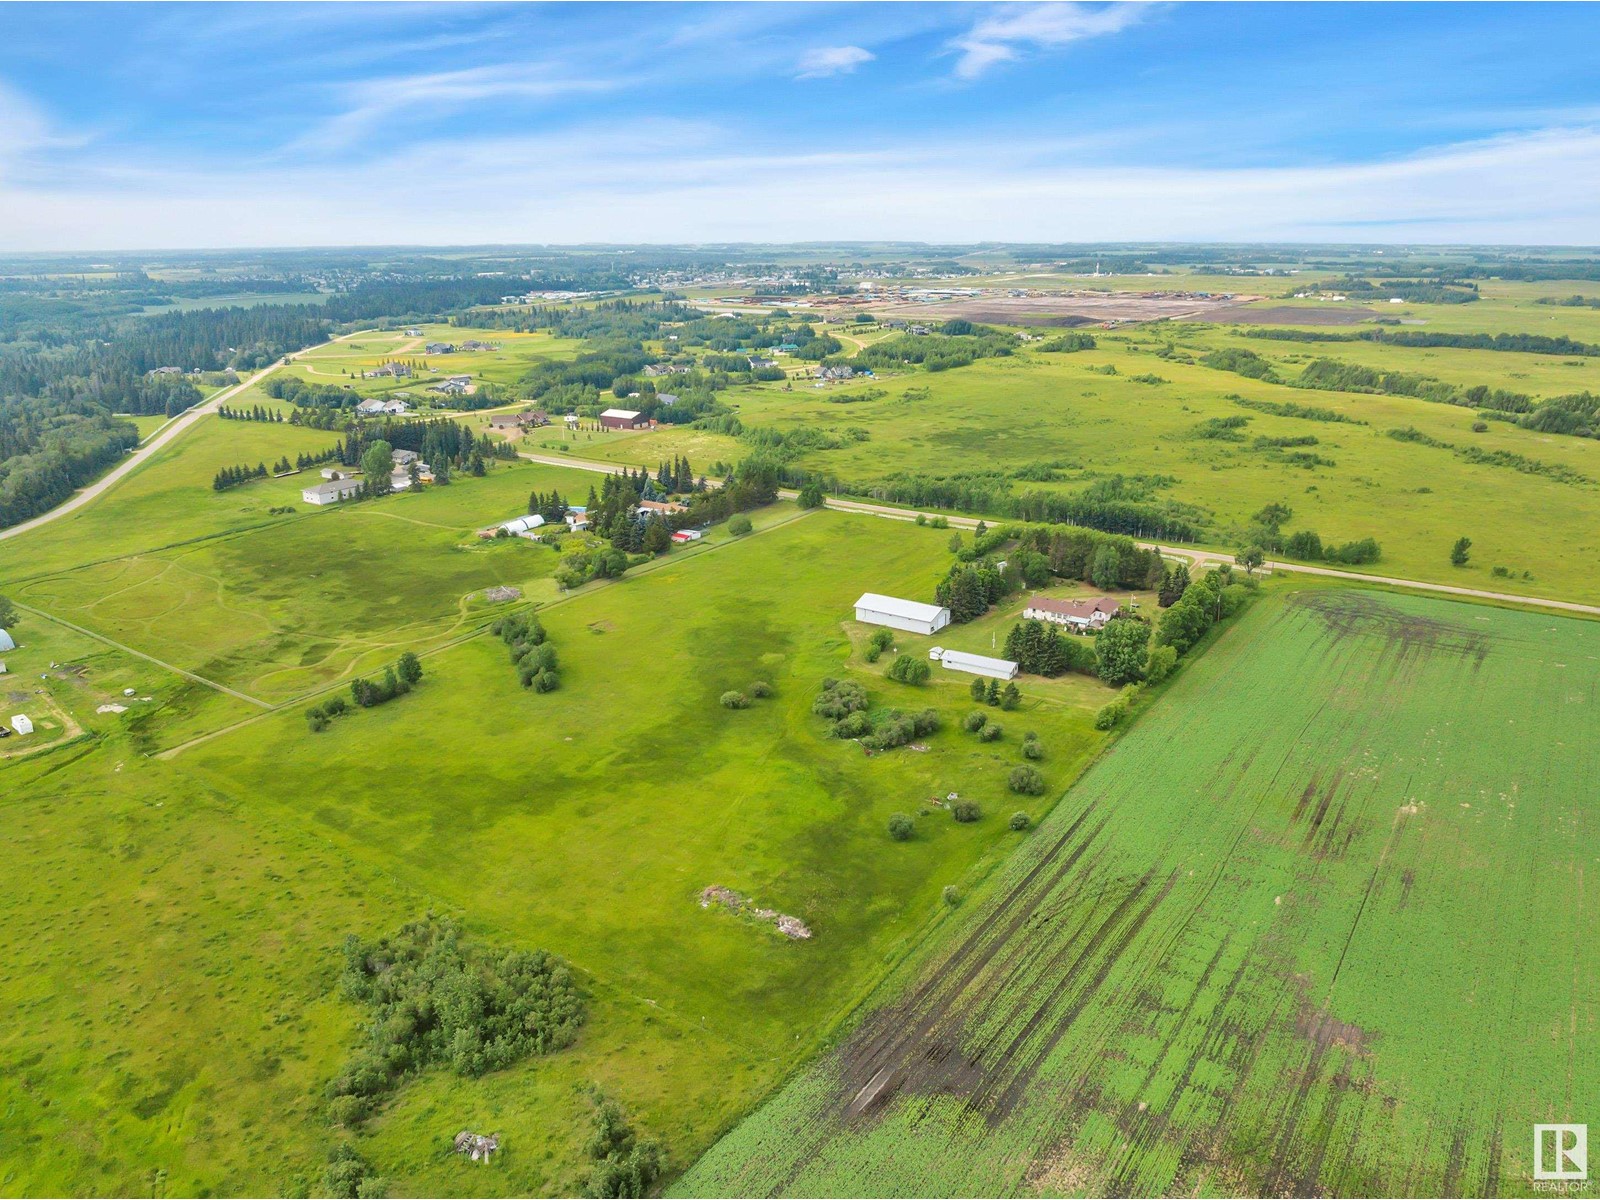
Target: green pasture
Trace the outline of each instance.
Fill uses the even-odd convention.
[[[364,332],[349,340],[328,343],[297,355],[285,371],[314,383],[347,385],[364,395],[383,397],[398,391],[411,392],[420,401],[429,400],[428,384],[448,376],[465,374],[499,385],[515,385],[538,361],[573,358],[584,345],[581,341],[547,334],[464,328],[443,324],[417,325],[423,335],[411,338],[401,330]],[[361,374],[394,359],[427,365],[411,378],[360,379]],[[422,350],[429,341],[459,344],[470,339],[498,345],[500,350],[428,355]],[[438,398],[447,406],[449,398]]]
[[[1598,725],[1589,681],[1600,658],[1600,627],[1587,622],[1389,594],[1323,588],[1272,595],[1181,674],[1165,698],[1094,767],[947,931],[887,984],[851,1032],[703,1159],[675,1189],[689,1195],[1527,1194],[1531,1182],[1531,1124],[1580,1120],[1600,1078],[1594,1043],[1596,950],[1578,932],[1597,915],[1583,872],[1596,853],[1586,782]]]
[[[965,675],[910,689],[861,664],[850,605],[864,585],[923,596],[950,560],[940,530],[780,507],[787,520],[742,539],[722,539],[620,583],[577,593],[540,611],[561,659],[562,689],[542,696],[521,689],[499,642],[484,634],[430,655],[417,692],[310,734],[298,706],[254,720],[163,761],[138,754],[133,730],[110,725],[96,744],[0,767],[7,797],[6,859],[34,882],[6,895],[0,996],[19,1017],[3,1035],[2,1125],[13,1144],[56,1148],[7,1159],[7,1191],[292,1192],[312,1187],[334,1135],[322,1118],[322,1090],[353,1043],[362,1014],[336,996],[338,946],[345,932],[384,932],[429,909],[459,914],[480,937],[567,955],[590,993],[590,1021],[574,1049],[472,1082],[437,1072],[410,1083],[358,1141],[397,1193],[518,1194],[579,1191],[592,1083],[617,1099],[681,1170],[827,1038],[841,1015],[949,913],[941,889],[973,890],[1018,841],[1005,819],[1019,807],[1041,819],[1104,741],[1091,722],[1108,689],[1023,680],[1024,707],[1002,715],[1006,737],[982,744],[956,726],[970,706]],[[874,755],[828,736],[809,705],[826,674],[859,677],[879,704],[939,708],[947,727],[911,747]],[[714,882],[807,921],[816,936],[802,943],[696,900]],[[1049,795],[1024,801],[1004,788],[1026,730],[1042,737]],[[485,1170],[447,1152],[458,1129],[498,1130],[507,1151]],[[982,805],[982,820],[963,826],[930,800],[953,791]],[[732,712],[717,697],[761,678],[776,695]],[[916,814],[915,839],[895,844],[884,828],[893,811]]]
[[[407,649],[422,651],[474,630],[488,620],[470,598],[489,586],[516,585],[530,601],[554,598],[557,552],[524,539],[478,540],[474,531],[524,513],[530,491],[558,489],[580,501],[595,475],[527,464],[500,467],[481,479],[462,477],[449,486],[316,510],[297,503],[301,515],[279,518],[254,528],[151,551],[135,550],[85,566],[28,580],[11,589],[16,599],[261,700],[277,702],[385,664]],[[295,487],[320,476],[306,471]]]

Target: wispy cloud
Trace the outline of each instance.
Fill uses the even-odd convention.
[[[860,46],[846,45],[842,46],[814,48],[802,55],[799,61],[797,79],[817,78],[853,72],[863,64],[871,61],[877,56]]]
[[[1149,8],[1140,3],[1121,2],[1095,7],[1066,0],[1058,3],[1008,5],[979,21],[970,31],[952,40],[950,47],[960,53],[954,72],[961,79],[975,79],[995,65],[1019,58],[1026,50],[1054,49],[1089,38],[1115,34],[1143,19]]]
[[[584,93],[599,93],[615,89],[616,80],[573,78],[546,64],[529,63],[468,68],[454,71],[381,77],[363,81],[343,88],[347,109],[314,127],[291,146],[291,150],[315,149],[332,150],[353,144],[387,120],[418,111],[454,110],[488,101],[510,99],[548,100]]]

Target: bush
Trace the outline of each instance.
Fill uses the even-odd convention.
[[[752,698],[761,699],[770,698],[773,694],[773,687],[765,681],[757,680],[749,684],[745,690],[746,694]]]
[[[822,680],[822,691],[812,705],[812,713],[837,721],[857,712],[865,712],[869,704],[864,688],[859,684],[848,681],[842,681],[829,677]]]
[[[744,514],[738,514],[729,519],[728,526],[730,534],[735,537],[740,537],[751,533],[753,527],[750,518]]]
[[[722,706],[729,709],[743,709],[749,707],[749,700],[743,692],[732,690],[723,693],[719,699]]]
[[[1151,647],[1144,670],[1145,678],[1152,683],[1159,682],[1171,674],[1177,663],[1177,652],[1176,647],[1169,645]]]
[[[880,627],[873,632],[868,639],[869,645],[875,647],[881,651],[888,650],[894,646],[894,637],[891,630]]]
[[[969,801],[959,801],[953,806],[952,813],[955,820],[960,823],[974,823],[981,817],[981,810],[975,802]]]
[[[1031,819],[1027,813],[1019,810],[1010,817],[1008,823],[1009,829],[1015,832],[1025,831],[1031,827]]]
[[[306,712],[309,727],[311,732],[320,732],[326,729],[329,723],[328,717],[318,708],[312,708]]]
[[[947,907],[955,907],[959,905],[961,901],[961,894],[957,888],[951,885],[947,885],[942,890],[942,898]]]
[[[993,723],[989,723],[978,732],[979,741],[988,742],[998,741],[1003,735],[1003,730],[1000,725]]]
[[[1043,795],[1046,786],[1044,778],[1036,768],[1022,764],[1011,771],[1008,778],[1008,785],[1013,792],[1026,795]]]
[[[1042,759],[1043,755],[1042,745],[1035,733],[1031,732],[1025,736],[1021,748],[1021,752],[1025,758],[1034,761]]]
[[[888,678],[912,686],[921,686],[930,678],[931,670],[927,660],[907,655],[897,659],[887,672]]]
[[[963,727],[966,731],[976,733],[983,729],[988,719],[987,714],[978,709],[967,715],[963,720]]]
[[[911,840],[914,833],[914,821],[909,815],[902,813],[895,813],[890,816],[887,826],[889,835],[893,840],[903,842]]]
[[[557,671],[550,669],[539,673],[533,681],[533,688],[538,693],[547,693],[558,689],[560,685],[560,679]]]
[[[1104,705],[1096,714],[1094,725],[1095,729],[1101,731],[1108,731],[1116,727],[1128,711],[1129,703],[1127,696],[1123,695]]]
[[[372,1173],[372,1167],[356,1148],[348,1143],[340,1143],[330,1154],[323,1178],[323,1189],[326,1194],[339,1200],[364,1200],[385,1196],[387,1182]]]
[[[881,656],[882,650],[876,644],[869,644],[864,651],[864,658],[867,663],[875,663]]]
[[[870,720],[864,711],[858,711],[850,714],[836,722],[833,728],[833,735],[842,739],[849,739],[863,737],[870,733],[872,729]]]

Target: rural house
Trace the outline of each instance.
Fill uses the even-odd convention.
[[[637,512],[642,515],[656,513],[665,516],[689,511],[686,506],[671,501],[658,501],[645,499],[638,501]]]
[[[675,406],[679,399],[677,395],[668,393],[657,393],[657,401],[660,405],[668,407]]]
[[[426,343],[425,349],[425,353],[430,354],[449,354],[454,353],[456,349],[455,345],[449,343],[435,342]]]
[[[1038,619],[1065,626],[1080,632],[1099,629],[1120,612],[1120,603],[1108,597],[1080,600],[1065,600],[1046,597],[1034,597],[1023,613],[1024,619]]]
[[[948,608],[866,592],[855,602],[855,619],[860,622],[886,626],[913,633],[930,634],[950,624],[951,614]]]
[[[1014,679],[1019,671],[1019,666],[1017,662],[954,650],[942,650],[936,648],[930,652],[930,657],[936,655],[945,668],[997,679]]]

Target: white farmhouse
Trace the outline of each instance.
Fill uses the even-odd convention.
[[[946,649],[939,658],[945,668],[998,679],[1014,679],[1019,671],[1019,664],[1013,661]]]
[[[855,618],[860,622],[886,626],[913,633],[932,634],[950,623],[951,615],[948,608],[866,592],[855,602]]]

